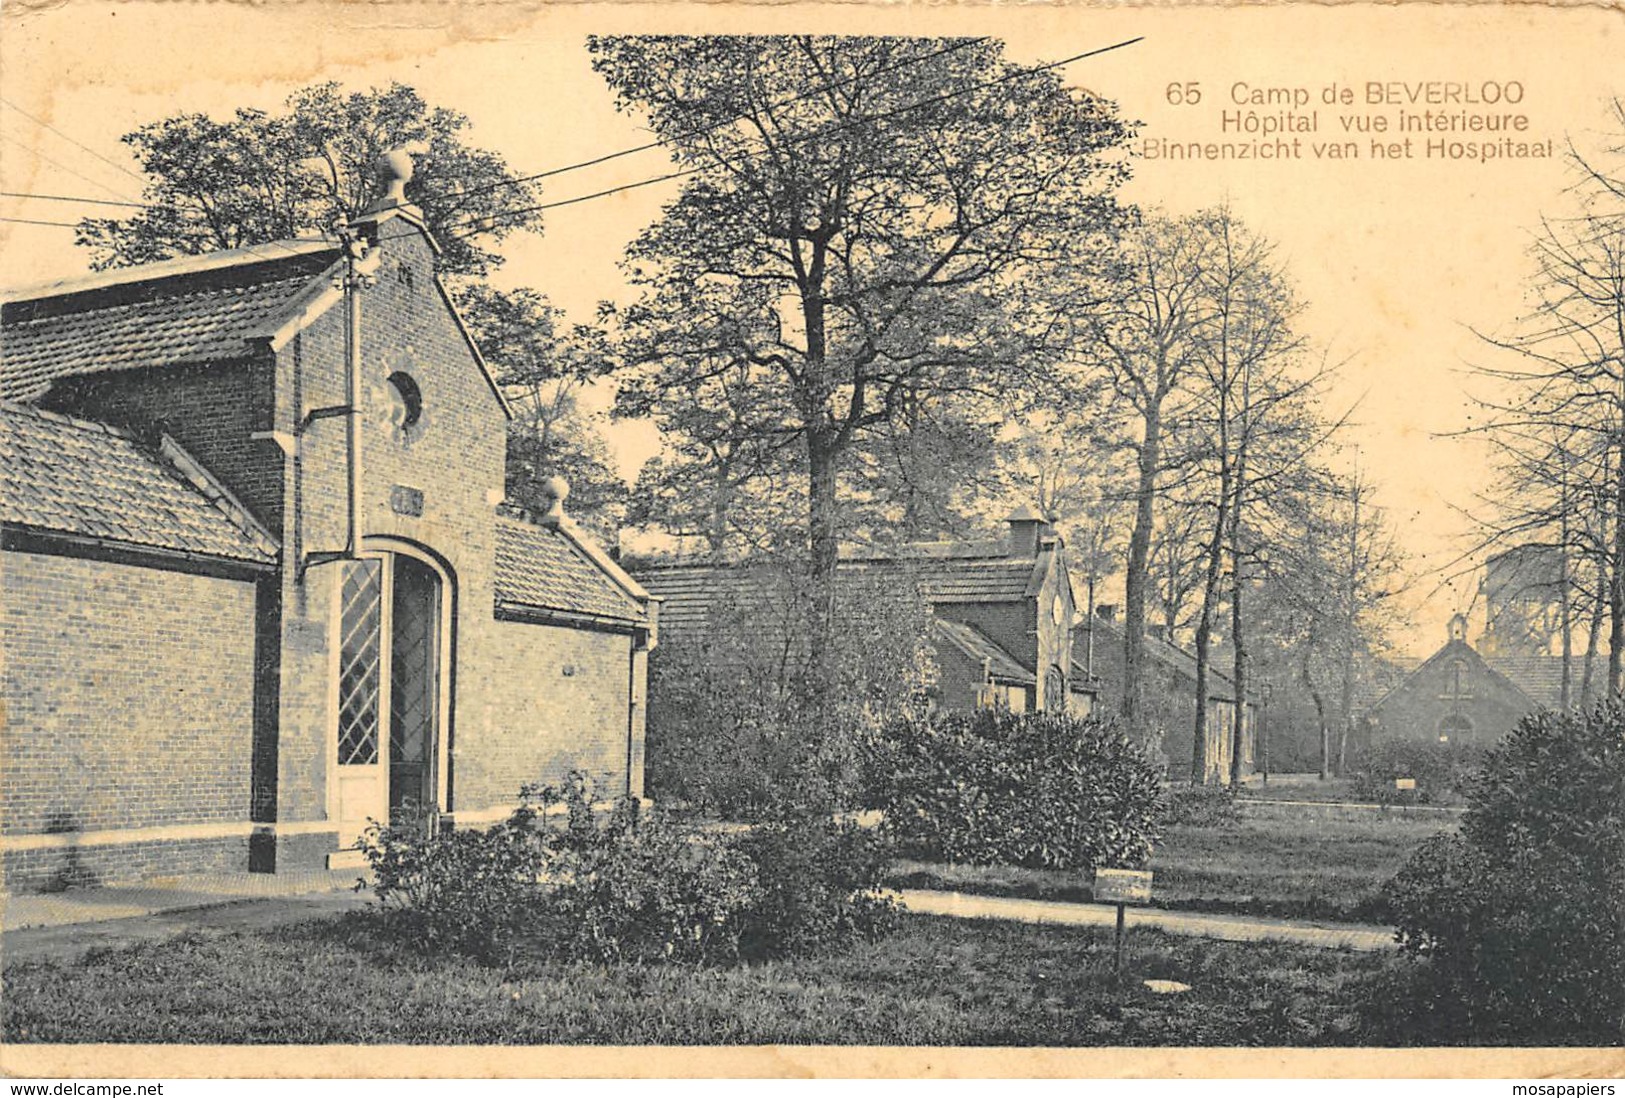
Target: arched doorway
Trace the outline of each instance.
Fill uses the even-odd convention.
[[[1438,729],[1438,742],[1443,743],[1452,743],[1459,744],[1470,738],[1473,731],[1473,723],[1467,716],[1457,713],[1447,715],[1441,719]]]
[[[371,821],[395,822],[448,809],[447,752],[451,707],[454,585],[448,568],[418,547],[387,539],[368,539],[359,560],[344,562],[338,601],[335,681],[337,690],[330,811],[346,844],[360,835]]]

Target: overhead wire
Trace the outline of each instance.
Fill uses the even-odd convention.
[[[711,124],[675,135],[602,155],[583,161],[463,191],[429,191],[423,196],[431,198],[452,196],[462,197],[482,194],[599,165],[613,160],[705,134],[732,125],[746,117],[741,113]],[[868,75],[875,76],[909,67],[989,41],[987,36],[958,40],[948,46],[881,67]],[[857,74],[843,79],[821,84],[798,94],[768,103],[769,108],[782,107],[850,84],[861,78]]]
[[[846,120],[799,135],[786,138],[781,144],[795,145],[850,128],[880,121],[1017,79],[1065,66],[1092,57],[1133,45],[1144,40],[1143,35],[1083,52],[1060,60],[1016,70],[993,79],[874,114]],[[683,170],[573,198],[528,206],[468,219],[461,224],[466,226],[560,207],[698,173],[707,169],[698,167]],[[490,225],[464,233],[450,233],[451,238],[460,239],[498,227]],[[755,156],[769,150],[764,148],[744,155]]]
[[[1144,36],[1136,37],[1086,51],[1055,61],[1019,69],[994,78],[871,115],[849,119],[784,139],[783,145],[796,145],[856,126],[870,124],[1027,76],[1034,75],[1137,44]],[[449,239],[463,239],[499,228],[502,219],[573,205],[697,174],[707,169],[703,166],[680,170],[581,195],[470,218],[447,228],[464,228],[468,231],[446,233]],[[640,146],[623,149],[596,158],[459,193],[473,195],[569,172],[714,131],[744,119],[741,115]],[[144,209],[155,208],[153,204],[72,196],[0,192],[0,196],[49,201],[76,202]],[[988,40],[974,37],[879,70],[892,72]],[[119,166],[76,139],[0,97],[0,102],[106,163]],[[774,105],[786,105],[855,81],[855,76],[776,101]],[[119,193],[30,148],[36,156],[112,194]],[[19,218],[0,218],[7,222],[77,228],[78,224]],[[300,254],[279,241],[266,241],[267,245],[279,246],[291,254]],[[141,181],[141,177],[120,167],[121,171]],[[436,197],[458,192],[429,192]],[[744,155],[761,155],[765,148]],[[255,246],[243,245],[244,250],[254,251]]]
[[[30,113],[4,97],[0,95],[0,103],[86,152],[100,161],[144,184],[145,180],[141,176],[98,152],[93,148],[79,141],[50,123]]]

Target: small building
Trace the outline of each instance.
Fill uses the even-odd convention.
[[[396,158],[388,193],[352,227],[358,244],[303,238],[116,270],[11,295],[0,316],[0,700],[5,716],[0,749],[1,847],[8,888],[231,870],[280,871],[346,863],[367,823],[425,812],[458,826],[500,819],[524,785],[584,770],[608,793],[641,794],[646,657],[656,640],[657,603],[572,522],[557,483],[550,513],[533,517],[503,507],[506,404],[436,274],[437,245],[403,192],[410,165]]]
[[[864,583],[912,585],[931,612],[930,630],[936,665],[935,703],[951,709],[998,705],[1016,711],[1065,709],[1075,704],[1072,686],[1072,626],[1078,610],[1062,542],[1042,515],[1025,506],[1010,516],[1006,541],[985,543],[955,542],[912,543],[890,550],[846,549],[838,565],[837,582],[851,590]],[[635,579],[662,601],[662,637],[669,651],[702,642],[716,625],[717,612],[741,598],[766,599],[766,591],[746,566],[674,560],[632,568]],[[751,628],[766,630],[773,614],[763,613]]]
[[[1145,636],[1144,690],[1148,745],[1164,759],[1170,777],[1188,777],[1193,759],[1197,656],[1156,631]],[[1088,662],[1074,667],[1074,681],[1096,683],[1096,703],[1107,711],[1121,711],[1123,700],[1125,633],[1112,605],[1103,605],[1081,622],[1074,648],[1077,659]],[[1207,771],[1202,780],[1208,784],[1226,784],[1230,781],[1236,701],[1235,683],[1216,657],[1207,669],[1205,722]],[[1242,731],[1242,775],[1254,773],[1257,706],[1249,700]]]
[[[1367,743],[1396,738],[1481,747],[1492,746],[1526,714],[1540,706],[1554,706],[1561,660],[1537,656],[1506,656],[1492,662],[1467,641],[1468,619],[1459,612],[1449,620],[1446,643],[1379,699],[1364,713],[1363,730]]]

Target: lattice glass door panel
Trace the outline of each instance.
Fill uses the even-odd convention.
[[[345,564],[342,594],[339,687],[338,759],[340,766],[376,765],[379,761],[379,736],[383,653],[381,642],[384,562],[374,559],[366,559]]]

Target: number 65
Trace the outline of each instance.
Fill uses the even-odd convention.
[[[1173,105],[1195,105],[1201,102],[1200,82],[1188,82],[1183,84],[1175,82],[1168,84],[1165,90],[1166,100]]]

